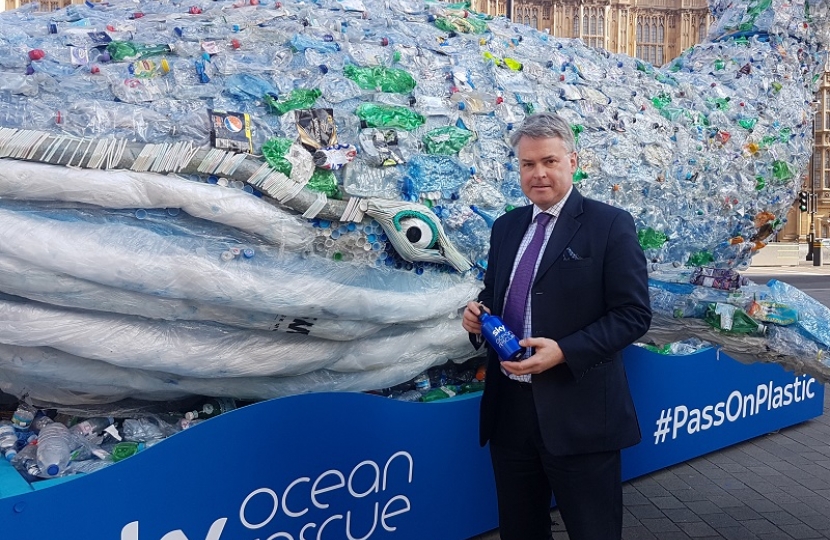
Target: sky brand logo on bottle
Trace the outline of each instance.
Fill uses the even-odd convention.
[[[520,359],[524,354],[526,349],[520,345],[517,337],[506,325],[500,317],[489,314],[482,310],[479,315],[479,319],[482,325],[482,335],[496,352],[502,361],[515,361]]]

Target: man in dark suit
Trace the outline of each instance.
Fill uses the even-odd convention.
[[[521,361],[503,362],[489,349],[486,384],[481,404],[480,435],[482,446],[489,441],[498,499],[501,540],[547,540],[551,539],[550,506],[552,493],[571,540],[619,540],[622,526],[621,449],[639,443],[640,432],[620,352],[646,332],[651,322],[646,263],[630,213],[584,197],[574,188],[572,178],[577,166],[575,140],[569,124],[552,112],[531,115],[511,137],[520,165],[521,188],[532,204],[502,215],[492,227],[488,265],[479,301],[467,304],[462,323],[476,345],[481,341],[480,309],[500,315],[529,351]]]

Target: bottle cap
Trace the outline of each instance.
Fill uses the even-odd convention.
[[[53,464],[48,466],[46,471],[49,476],[55,476],[60,472],[60,468],[57,464]]]

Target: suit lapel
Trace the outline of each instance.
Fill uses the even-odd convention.
[[[526,231],[530,224],[533,213],[533,205],[523,207],[512,210],[510,213],[516,213],[515,218],[508,224],[501,244],[503,252],[500,255],[500,260],[509,261],[509,264],[501,264],[497,269],[496,283],[498,288],[498,294],[495,296],[497,305],[493,307],[501,312],[509,283],[512,271],[520,245]]]
[[[534,279],[534,283],[538,281],[562,255],[574,236],[581,226],[581,222],[575,218],[582,213],[583,197],[574,189],[561,211],[547,244]]]

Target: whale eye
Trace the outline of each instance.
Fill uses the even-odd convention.
[[[461,272],[469,270],[473,265],[454,246],[444,231],[439,219],[429,208],[420,204],[372,198],[367,201],[366,214],[381,224],[396,252],[405,260],[411,262],[424,262],[449,265]]]
[[[416,211],[404,211],[395,216],[394,220],[396,229],[402,232],[413,248],[423,249],[434,249],[438,236],[437,226],[426,216]]]

